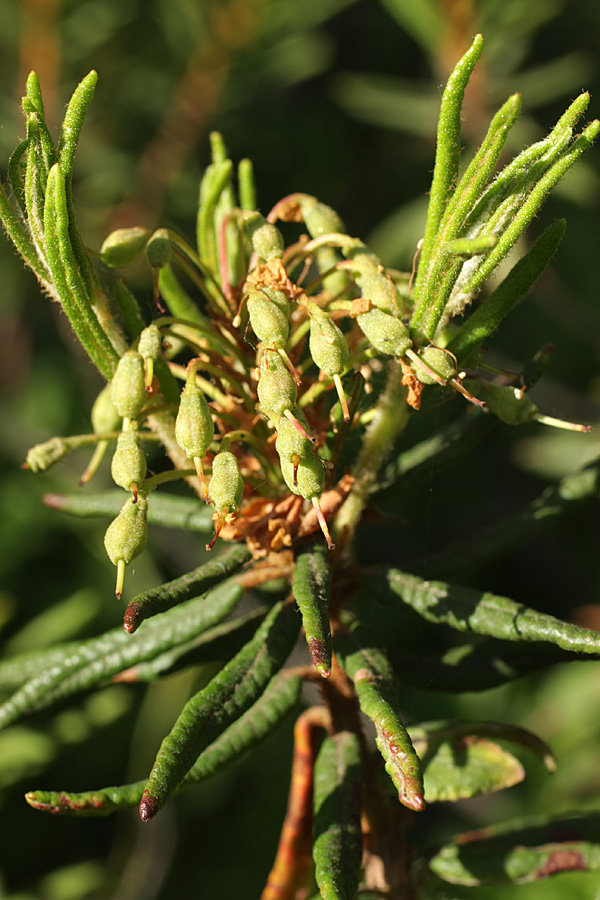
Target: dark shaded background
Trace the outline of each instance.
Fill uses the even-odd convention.
[[[480,140],[492,112],[516,89],[523,93],[523,113],[511,139],[511,152],[542,137],[579,90],[591,89],[590,119],[598,115],[600,6],[593,0],[195,0],[9,0],[3,5],[0,35],[0,157],[6,161],[24,131],[18,105],[29,70],[39,73],[51,126],[56,130],[71,91],[91,67],[100,79],[76,160],[75,195],[79,226],[93,250],[115,226],[169,224],[193,240],[197,184],[208,159],[208,133],[221,130],[234,160],[247,156],[254,160],[262,212],[292,190],[313,193],[339,210],[350,232],[367,239],[388,265],[408,268],[422,228],[441,87],[452,65],[481,30],[486,45],[465,103],[465,146]],[[82,790],[141,777],[150,769],[158,743],[187,697],[210,673],[193,671],[147,688],[117,686],[0,735],[0,897],[27,900],[214,898],[258,898],[274,854],[286,798],[292,725],[245,763],[175,801],[149,826],[141,826],[135,813],[101,821],[54,820],[25,806],[22,791],[36,787]],[[42,295],[5,240],[0,242],[0,622],[8,654],[112,627],[121,619],[113,592],[114,570],[103,555],[103,523],[71,521],[41,506],[42,492],[73,489],[88,457],[82,452],[40,477],[18,469],[30,446],[55,434],[86,432],[99,379],[75,344],[63,316]],[[568,232],[553,266],[489,347],[495,362],[517,371],[547,341],[556,343],[553,365],[537,390],[538,405],[548,414],[592,423],[598,419],[600,319],[597,297],[599,162],[594,151],[563,183],[530,231],[534,234],[555,217],[566,216]],[[450,816],[432,810],[418,837],[426,843],[453,830],[528,812],[599,806],[600,682],[597,666],[576,664],[504,689],[463,698],[407,692],[404,701],[408,720],[453,716],[506,719],[538,730],[558,754],[559,772],[550,783],[534,766],[527,783],[508,792],[463,805]],[[427,574],[428,557],[448,539],[467,533],[533,499],[545,485],[597,455],[598,437],[503,427],[496,429],[475,458],[438,477],[401,503],[398,528],[365,527],[362,550],[364,559],[415,560]],[[598,505],[498,564],[467,574],[470,581],[566,618],[593,624],[599,621]],[[197,565],[199,539],[156,530],[149,550],[127,577],[130,594]],[[592,898],[595,879],[575,876],[519,889],[522,900]],[[447,411],[430,408],[405,436],[408,444],[444,423]],[[151,279],[139,270],[132,282],[145,308],[151,310]],[[476,897],[503,898],[509,889],[477,890]],[[429,632],[414,638],[426,652]],[[447,897],[475,896],[453,888]],[[110,482],[105,468],[95,487]]]

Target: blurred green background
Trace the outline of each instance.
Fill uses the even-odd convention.
[[[370,242],[387,265],[408,269],[423,226],[441,85],[477,31],[485,35],[484,55],[466,97],[464,120],[466,154],[481,137],[493,111],[514,90],[523,93],[523,112],[512,138],[511,151],[541,138],[576,94],[591,89],[590,119],[600,114],[600,5],[594,0],[239,0],[4,0],[0,33],[0,157],[6,161],[24,132],[19,106],[27,73],[34,68],[40,76],[49,122],[56,130],[71,90],[92,67],[100,78],[76,159],[75,198],[79,226],[93,250],[114,227],[169,225],[193,239],[197,185],[208,158],[208,133],[221,130],[234,160],[247,156],[254,160],[262,212],[292,190],[312,193],[339,210],[350,232]],[[116,686],[0,735],[0,897],[27,900],[220,898],[258,897],[273,858],[286,800],[292,724],[246,762],[172,803],[151,825],[141,826],[136,813],[99,821],[56,820],[27,808],[21,794],[34,787],[81,790],[143,777],[182,703],[208,673],[184,672],[150,688]],[[89,431],[89,408],[101,384],[77,347],[58,308],[47,302],[4,239],[0,243],[0,625],[8,654],[113,627],[121,618],[113,593],[114,570],[103,554],[104,523],[72,521],[42,506],[42,493],[74,489],[88,456],[82,452],[39,477],[19,469],[29,447],[53,435]],[[529,812],[600,806],[600,672],[596,664],[576,664],[494,691],[462,698],[408,691],[404,699],[408,720],[455,716],[503,719],[532,727],[553,744],[560,770],[551,781],[532,766],[530,779],[516,789],[449,810],[432,808],[419,823],[417,839],[425,845],[459,830]],[[597,299],[600,163],[597,151],[576,168],[548,203],[533,234],[558,215],[568,218],[568,232],[551,269],[489,347],[496,363],[518,371],[543,344],[555,342],[554,360],[536,395],[542,412],[591,423],[599,419],[600,310]],[[365,560],[416,558],[427,573],[427,558],[448,539],[467,533],[533,499],[545,486],[598,454],[598,436],[498,427],[475,458],[457,466],[402,502],[397,529],[364,528],[362,553]],[[599,624],[598,504],[589,504],[580,515],[507,559],[468,574],[471,582],[580,623]],[[128,596],[197,564],[200,540],[156,529],[148,550],[128,575]],[[600,878],[572,876],[517,889],[522,900],[592,900]],[[429,409],[406,433],[408,444],[447,421],[445,410]],[[132,283],[147,313],[151,313],[151,278],[141,270]],[[516,890],[451,890],[446,897],[505,898]],[[426,629],[413,639],[426,652],[432,636]],[[106,469],[96,478],[96,489],[110,483]]]

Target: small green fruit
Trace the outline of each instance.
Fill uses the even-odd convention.
[[[257,392],[260,404],[275,422],[287,409],[291,409],[296,404],[298,392],[296,384],[286,365],[280,355],[267,349],[261,354]]]
[[[359,315],[357,319],[357,323],[373,347],[381,353],[398,357],[402,357],[412,345],[408,330],[401,320],[379,309],[375,308]]]
[[[111,462],[111,472],[113,479],[117,485],[127,490],[131,490],[135,501],[138,489],[142,484],[146,476],[147,468],[146,459],[137,434],[134,430],[125,430],[118,436],[116,449]]]
[[[251,326],[259,341],[264,342],[266,346],[274,348],[285,348],[289,334],[289,322],[287,316],[277,303],[270,299],[261,291],[253,291],[248,295],[247,304]]]
[[[212,475],[208,490],[209,499],[219,512],[226,510],[230,513],[237,508],[242,500],[244,485],[242,477],[239,471],[237,460],[234,454],[228,451],[222,451],[215,456],[212,467]]]
[[[136,503],[131,497],[126,501],[118,515],[109,526],[106,532],[104,540],[105,548],[110,560],[117,568],[117,574],[116,595],[119,600],[122,593],[125,566],[144,550],[147,540],[147,517],[148,503],[146,495],[140,491]]]
[[[414,357],[410,359],[415,362],[414,371],[417,378],[421,383],[428,385],[447,381],[456,377],[457,371],[455,359],[450,353],[442,349],[433,346],[425,348],[419,355],[419,358],[432,370],[435,375],[423,367],[419,366]]]
[[[111,268],[121,268],[133,264],[141,255],[151,234],[147,229],[140,227],[116,229],[105,240],[100,251],[101,260]]]
[[[140,353],[134,350],[129,350],[120,359],[112,381],[110,385],[110,396],[119,415],[124,419],[135,418],[146,402],[145,375],[144,361]]]
[[[257,211],[244,215],[244,224],[251,241],[253,250],[261,260],[266,262],[272,259],[281,259],[283,255],[284,241],[280,231],[275,225],[269,222]]]

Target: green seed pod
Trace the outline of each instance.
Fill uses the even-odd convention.
[[[515,426],[538,420],[539,416],[538,408],[529,397],[527,393],[517,390],[513,387],[488,383],[473,379],[463,383],[474,395],[484,401],[487,409],[504,423]]]
[[[412,345],[408,330],[402,321],[389,314],[378,309],[373,309],[365,313],[361,314],[357,317],[357,323],[373,347],[381,353],[399,357],[403,356]]]
[[[165,228],[160,228],[154,232],[147,242],[145,250],[148,261],[150,265],[153,269],[159,269],[164,267],[170,261],[172,253],[172,246],[168,230]]]
[[[346,339],[340,329],[332,320],[328,313],[322,310],[315,302],[308,300],[308,309],[311,321],[309,343],[311,356],[318,368],[328,376],[341,375],[347,366],[350,354]]]
[[[91,412],[91,419],[93,430],[95,434],[103,434],[121,430],[121,426],[122,418],[119,414],[112,399],[112,393],[111,384],[107,384],[100,392],[94,402]]]
[[[289,320],[291,313],[291,307],[289,299],[281,289],[277,289],[267,285],[263,285],[259,288],[262,293],[279,308],[284,315]]]
[[[332,208],[312,197],[307,196],[299,202],[301,212],[308,231],[311,237],[316,238],[323,234],[338,233],[345,233],[345,227],[343,222],[337,213]]]
[[[272,259],[281,259],[283,255],[284,241],[280,231],[275,225],[269,222],[257,211],[244,215],[244,224],[251,241],[253,250],[261,260],[268,261]]]
[[[381,265],[379,257],[374,253],[362,242],[358,242],[355,246],[349,248],[344,251],[344,255],[352,261],[351,270],[356,273],[357,280],[359,278],[378,271]]]
[[[285,457],[280,457],[280,464],[283,477],[290,491],[295,494],[311,500],[318,497],[322,492],[325,480],[325,469],[320,459],[315,454],[311,453],[300,459],[297,468],[293,462]]]
[[[287,343],[289,332],[289,323],[288,318],[277,303],[268,298],[262,291],[252,291],[248,296],[247,304],[250,323],[259,341],[264,342],[266,346],[279,349],[284,348]]]
[[[278,432],[275,445],[281,461],[293,462],[294,458],[303,460],[313,453],[313,441],[305,435],[310,435],[310,427],[304,415],[298,408],[292,412],[294,418],[307,434],[302,433],[295,424],[293,420],[284,415],[280,419],[278,425]]]
[[[279,353],[266,350],[261,355],[257,390],[259,401],[263,408],[275,421],[284,414],[286,409],[290,409],[296,404],[298,391],[296,384],[287,367]]]
[[[200,458],[204,457],[214,437],[214,426],[208,405],[203,393],[195,382],[195,369],[188,377],[180,398],[180,404],[176,420],[175,433],[177,442],[189,459]]]
[[[131,265],[140,257],[150,237],[150,233],[147,229],[140,227],[116,229],[107,237],[101,247],[100,254],[102,261],[111,268],[119,268]]]
[[[415,375],[420,382],[427,385],[438,383],[441,381],[445,382],[456,377],[457,371],[455,359],[450,353],[442,349],[432,346],[424,349],[419,355],[420,359],[431,368],[437,377],[425,369],[420,367],[416,364],[414,368]],[[414,357],[410,358],[416,362]]]
[[[362,273],[356,274],[356,281],[361,291],[362,297],[370,300],[373,306],[393,316],[397,316],[402,307],[402,301],[392,280],[382,272],[366,264]]]
[[[137,432],[129,429],[121,432],[117,440],[117,445],[111,463],[111,474],[115,483],[122,488],[132,491],[134,502],[136,501],[138,490],[146,477],[147,467],[145,455],[141,447]]]
[[[124,419],[134,418],[143,406],[146,400],[144,359],[136,350],[129,350],[120,359],[112,381],[110,385],[110,395],[116,409],[120,416]]]
[[[104,540],[105,548],[111,562],[117,566],[117,576],[116,595],[119,600],[122,592],[125,566],[144,550],[147,540],[147,514],[148,504],[146,495],[140,492],[136,503],[131,498],[126,501],[118,515],[109,526],[106,532]]]
[[[155,360],[160,356],[161,350],[161,338],[160,331],[155,323],[151,323],[149,326],[142,330],[139,337],[138,346],[138,351],[144,360]]]
[[[201,483],[204,497],[208,497],[201,461],[205,455],[214,437],[214,425],[207,402],[202,392],[196,383],[196,367],[193,362],[188,367],[186,383],[181,394],[180,404],[176,419],[175,428],[176,441],[189,459],[193,460]]]
[[[208,496],[217,511],[213,516],[215,523],[214,535],[210,543],[205,546],[208,551],[212,550],[224,524],[239,506],[243,496],[244,485],[242,477],[239,471],[237,460],[233,453],[226,451],[220,451],[213,460],[212,475],[208,490]]]
[[[242,500],[244,485],[242,477],[239,471],[237,459],[234,454],[228,451],[222,451],[214,457],[212,468],[212,475],[208,491],[209,498],[216,509],[220,512],[224,510],[231,512],[237,508]]]

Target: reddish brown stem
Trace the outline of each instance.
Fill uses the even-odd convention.
[[[313,771],[320,736],[319,732],[328,727],[328,715],[323,707],[312,707],[304,712],[297,720],[294,731],[294,752],[292,766],[292,775],[286,815],[283,825],[275,861],[268,878],[267,884],[261,896],[261,900],[294,900],[297,890],[304,882],[311,863]]]

